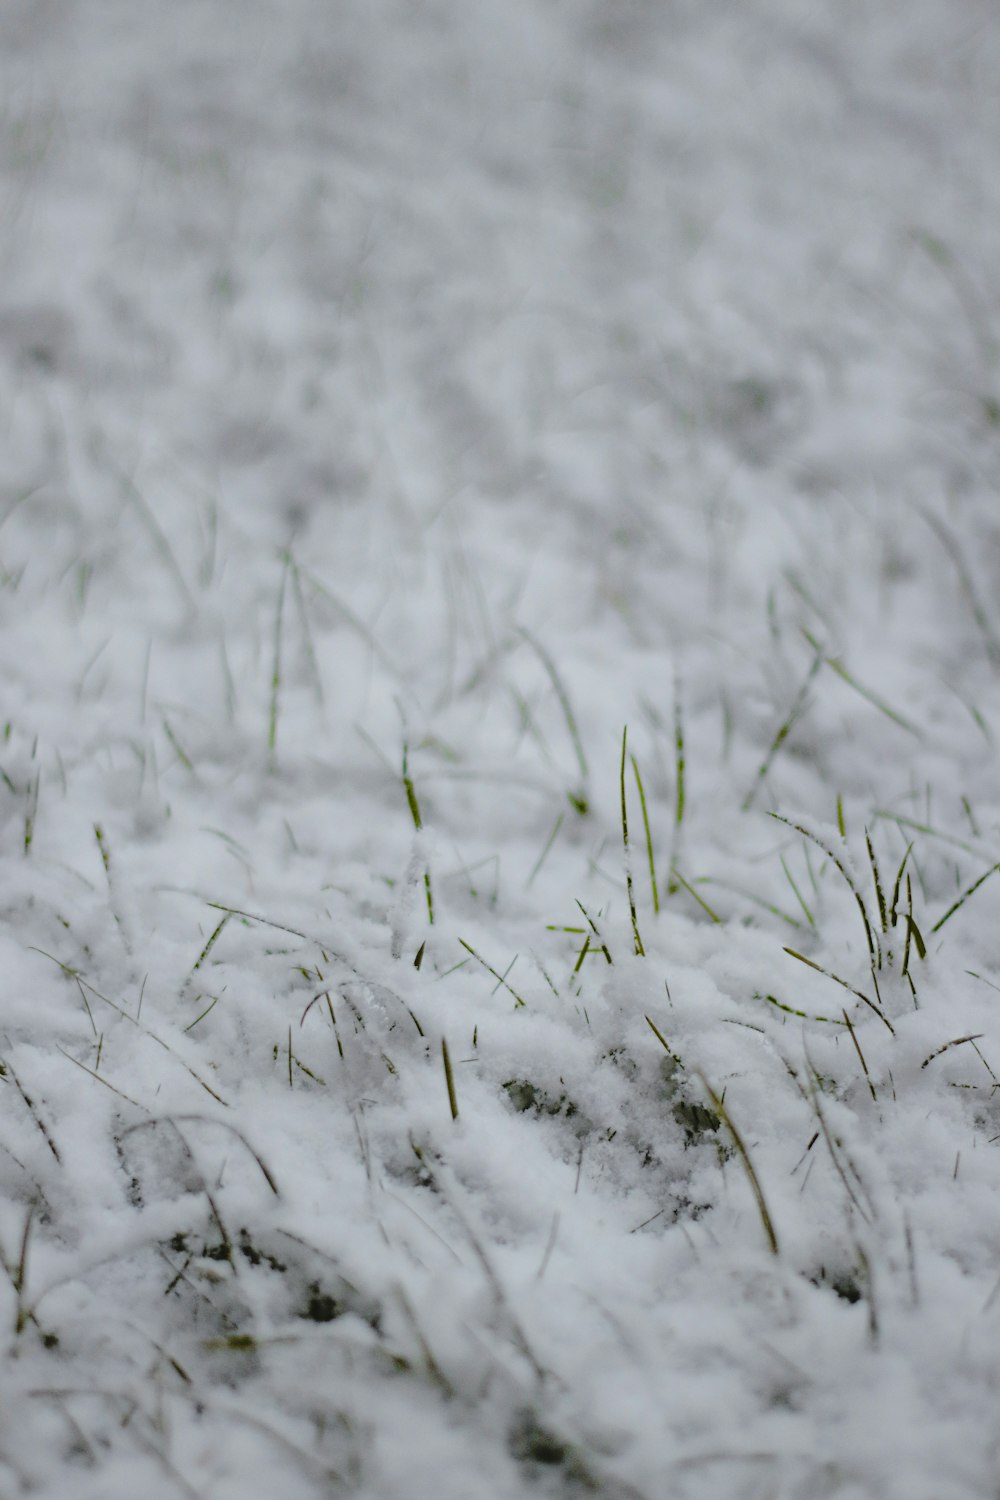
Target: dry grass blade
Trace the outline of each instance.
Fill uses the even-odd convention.
[[[646,956],[639,930],[629,853],[629,840],[625,778],[627,731],[627,726],[623,729],[620,774],[621,817],[626,874],[627,891],[634,941],[636,956]]]
[[[460,945],[485,969],[497,980],[498,984],[508,991],[515,1000],[516,1008],[524,1007],[526,1003],[523,999],[507,982],[505,976],[501,974],[494,968],[470,945],[465,940],[458,938]]]
[[[124,497],[148,532],[154,547],[172,579],[182,600],[191,612],[195,607],[195,600],[172,547],[151,506],[129,475],[120,469],[105,452],[105,460],[118,481]]]
[[[62,1056],[127,1103],[148,1113],[147,1108],[139,1102],[116,1087],[94,1069],[89,1067],[74,1057],[57,1044],[56,1049]]]
[[[123,1135],[131,1132],[165,1123],[173,1124],[177,1121],[209,1125],[223,1129],[236,1138],[255,1162],[270,1189],[275,1196],[281,1196],[274,1176],[260,1155],[250,1144],[242,1131],[225,1120],[193,1112],[187,1112],[160,1117],[147,1121],[139,1122],[123,1131]]]
[[[834,1136],[829,1127],[820,1099],[817,1083],[819,1076],[807,1053],[810,1071],[810,1099],[825,1143],[835,1170],[844,1188],[850,1202],[866,1223],[871,1223],[872,1215],[861,1202],[850,1179],[845,1162],[850,1165],[859,1184],[863,1189],[863,1184],[846,1153],[842,1151],[841,1144]]]
[[[103,827],[99,824],[94,824],[94,832],[106,878],[112,915],[119,932],[125,952],[131,957],[132,951],[132,944],[125,919],[118,898],[118,888],[109,845]]]
[[[0,1072],[9,1076],[36,1126],[49,1148],[56,1161],[61,1164],[62,1158],[59,1150],[50,1132],[38,1112],[32,1099],[26,1092],[9,1060],[0,1057]]]
[[[12,1280],[17,1299],[15,1331],[19,1336],[31,1317],[31,1311],[25,1300],[25,1292],[27,1277],[28,1253],[35,1212],[35,1204],[30,1204],[27,1212],[21,1239],[17,1264]]]
[[[961,588],[976,624],[981,634],[986,655],[992,666],[1000,666],[1000,641],[994,631],[990,616],[980,599],[970,571],[958,543],[953,535],[929,509],[919,504],[915,504],[915,509],[920,513],[951,559],[958,575]]]
[[[287,551],[283,556],[281,576],[276,606],[273,642],[273,651],[268,724],[268,753],[272,759],[276,753],[282,661],[283,613],[290,559]]]
[[[844,1022],[856,1051],[873,1101],[877,1103],[877,1095],[870,1076],[869,1070],[854,1027],[845,1009],[843,1013]]]
[[[499,1276],[485,1248],[456,1201],[456,1197],[443,1179],[440,1158],[433,1157],[429,1149],[423,1148],[411,1139],[411,1146],[422,1165],[431,1184],[440,1195],[459,1224],[484,1273],[494,1295],[497,1307],[503,1311],[513,1340],[539,1380],[545,1380],[546,1373],[512,1308]]]
[[[653,1021],[647,1014],[644,1018],[654,1035],[670,1058],[675,1059],[675,1055],[672,1050],[668,1042],[663,1034]]]
[[[950,1049],[967,1044],[972,1044],[981,1039],[984,1033],[976,1033],[970,1035],[959,1037],[945,1043],[930,1054],[920,1065],[923,1070],[934,1060]]]
[[[32,946],[30,951],[36,951],[59,967],[67,978],[72,979],[80,988],[101,1001],[136,1028],[174,1059],[203,1090],[224,1107],[229,1107],[227,1101],[189,1066],[169,1044],[136,1017],[94,987],[75,969],[39,948]]]
[[[809,669],[794,698],[788,713],[778,730],[757,772],[754,782],[743,801],[742,811],[746,812],[750,809],[777,755],[793,729],[805,711],[808,701],[809,690],[823,660],[822,654],[817,650]]]
[[[23,845],[23,852],[26,857],[30,854],[33,841],[40,791],[41,772],[39,771],[29,787],[26,810],[24,820]]]
[[[294,556],[289,550],[289,559],[295,604],[301,630],[306,668],[318,706],[321,710],[324,705],[324,697],[322,681],[299,568]]]
[[[232,913],[226,912],[222,916],[200,952],[187,977],[184,984],[185,990],[206,961],[216,943],[221,936],[232,917]]]
[[[703,1073],[699,1072],[698,1076],[715,1112],[729,1134],[739,1156],[754,1196],[769,1248],[776,1257],[780,1254],[779,1243],[760,1182],[746,1146],[722,1099],[714,1090]]]
[[[588,811],[588,800],[589,768],[580,732],[566,688],[550,655],[534,635],[522,627],[518,632],[536,654],[551,682],[561,708],[580,771],[581,785],[578,793],[569,795],[570,802],[582,816]]]
[[[565,819],[565,814],[560,812],[546,842],[527,879],[525,889],[530,888],[549,854],[557,838]]]
[[[459,1119],[459,1110],[455,1085],[454,1075],[446,1039],[442,1036],[441,1045],[442,1057],[451,1117],[453,1121]]]

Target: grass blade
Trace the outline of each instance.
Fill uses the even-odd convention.
[[[853,1025],[845,1009],[843,1013],[844,1022],[856,1051],[873,1101],[877,1103],[877,1095],[869,1073],[868,1067]]]
[[[423,827],[422,820],[413,782],[408,773],[408,748],[405,742],[403,747],[402,778],[408,805],[416,832],[420,833]],[[429,925],[434,925],[434,905],[429,867],[424,869],[424,881]]]
[[[722,919],[708,904],[678,870],[676,866],[672,866],[671,872],[674,878],[695,900],[704,910],[714,923],[722,925]]]
[[[442,1037],[441,1045],[442,1057],[451,1117],[453,1121],[458,1119],[459,1112],[453,1071],[446,1039]]]
[[[784,1013],[806,1021],[842,1026],[844,1023],[841,1019],[828,1017],[821,1015],[808,1013],[798,1008],[791,1006],[769,993],[755,992],[752,998],[765,1001]]]
[[[810,926],[815,928],[815,921],[812,912],[803,897],[789,869],[783,854],[779,859],[789,884],[805,915]]]
[[[1000,868],[1000,861],[991,867],[967,888],[930,930],[932,934],[937,932],[962,906],[969,897],[994,873]]]
[[[686,796],[685,787],[686,759],[682,708],[679,685],[675,683],[674,731],[676,795],[675,824],[678,830],[684,821]]]
[[[795,950],[785,946],[783,951],[815,971],[837,983],[847,990],[874,1012],[888,1029],[894,1033],[894,1029],[883,1011],[871,999],[838,976]]]
[[[891,925],[895,927],[898,917],[898,906],[902,877],[911,852],[914,844],[911,840],[906,849],[895,878],[889,914]]]
[[[754,781],[743,802],[741,811],[745,812],[749,811],[778,753],[807,707],[809,690],[823,660],[821,652],[817,649],[809,670],[794,699],[786,717],[780,726],[758,770]]]
[[[458,940],[461,946],[484,968],[497,980],[498,986],[501,986],[511,994],[515,1001],[517,1008],[525,1007],[526,1003],[512,988],[507,982],[504,976],[495,969],[474,949],[464,940],[460,938]]]
[[[566,688],[550,655],[534,635],[522,627],[518,632],[534,651],[550,679],[564,717],[580,771],[581,783],[579,792],[568,794],[571,803],[582,816],[588,811],[588,799],[589,769],[579,729]]]
[[[324,705],[324,697],[322,681],[306,604],[299,567],[290,551],[288,555],[293,587],[293,593],[301,631],[306,668],[318,706],[321,710]]]
[[[888,933],[888,913],[880,877],[880,873],[869,832],[866,828],[865,835],[867,850],[872,870],[879,914],[883,934]]]
[[[647,805],[642,781],[636,759],[634,755],[630,757],[640,800],[650,873],[651,888],[654,911],[657,915],[660,911],[657,879]]]
[[[761,1221],[771,1253],[777,1257],[780,1253],[778,1240],[761,1185],[747,1148],[722,1099],[714,1090],[703,1073],[699,1072],[698,1076],[716,1114],[728,1132],[738,1153],[756,1202]]]
[[[636,956],[646,956],[639,931],[629,852],[629,841],[625,777],[627,732],[627,725],[623,729],[620,771],[621,814],[627,891],[634,941]]]
[[[921,1069],[925,1069],[931,1062],[948,1050],[966,1044],[973,1043],[981,1038],[984,1033],[976,1033],[948,1041],[930,1054],[921,1064]]]
[[[544,847],[541,852],[527,879],[525,888],[529,889],[541,869],[557,838],[565,818],[565,814],[561,812],[558,816]]]
[[[803,826],[775,812],[770,812],[769,816],[791,828],[813,843],[830,859],[841,875],[855,899],[863,922],[872,965],[881,964],[881,948],[877,945],[864,901],[853,879],[843,862],[831,847],[814,833]],[[842,801],[838,796],[838,821],[842,831],[844,826],[843,818]]]
[[[283,554],[283,562],[275,615],[270,703],[268,721],[268,756],[273,760],[276,750],[281,679],[282,643],[284,603],[290,560],[288,552]]]
[[[613,960],[596,924],[579,899],[576,899],[576,903],[584,916],[592,932],[597,939],[599,949],[604,955],[608,964],[612,966]]]

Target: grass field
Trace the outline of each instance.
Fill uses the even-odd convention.
[[[0,1416],[0,1497],[435,1500],[993,1500],[1000,1495],[1000,780],[1000,18],[987,0],[892,3],[696,0],[242,0],[7,0],[0,15]]]

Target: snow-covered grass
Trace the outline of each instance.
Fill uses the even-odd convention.
[[[1000,371],[1000,23],[988,0],[699,3],[695,0],[240,0],[7,0],[0,16],[0,891],[3,987],[0,1005],[0,1494],[100,1500],[150,1496],[509,1500],[526,1495],[652,1500],[979,1500],[1000,1494],[1000,778]]]

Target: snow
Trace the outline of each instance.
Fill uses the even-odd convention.
[[[135,3],[9,0],[0,17],[0,912],[0,1339],[0,1493],[80,1500],[152,1496],[484,1500],[595,1495],[620,1500],[974,1500],[1000,1492],[1000,1175],[997,735],[1000,177],[1000,27],[988,0],[911,0],[910,4],[562,0]],[[622,845],[620,769],[625,726],[629,852]],[[649,809],[657,910],[633,755]]]

